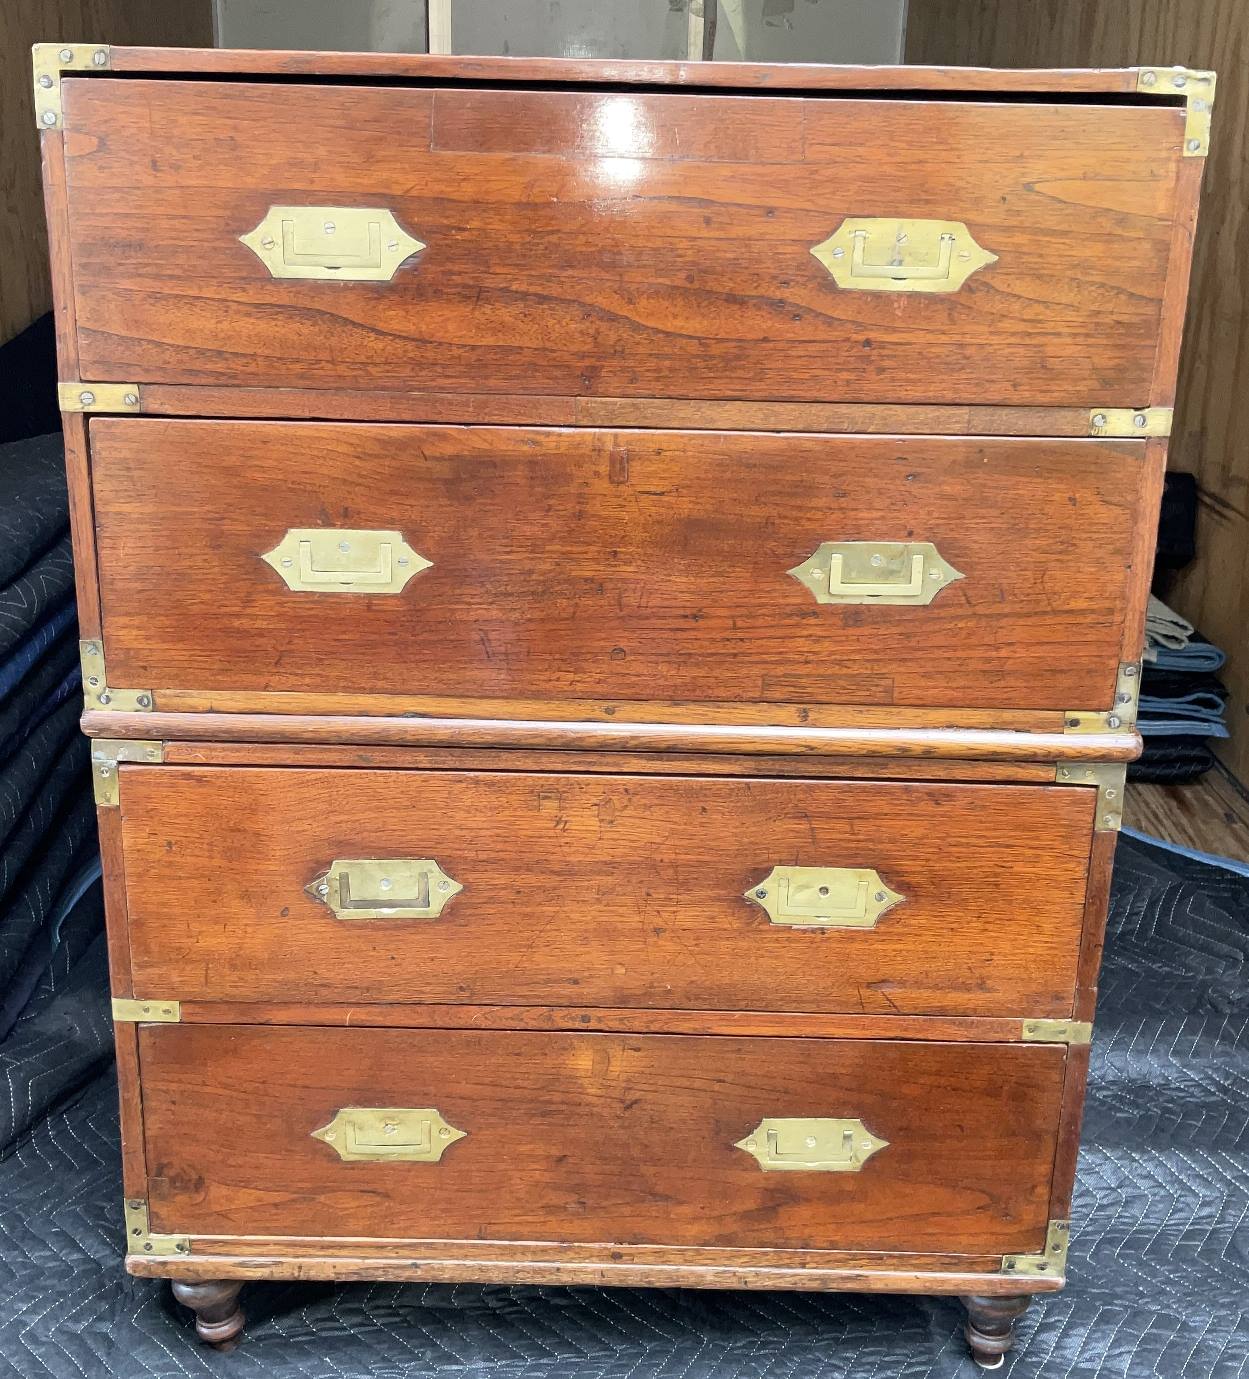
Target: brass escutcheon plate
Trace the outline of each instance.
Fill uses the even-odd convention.
[[[401,264],[427,246],[405,231],[388,208],[272,205],[256,227],[238,239],[258,257],[274,278],[349,281],[390,281]]]
[[[905,897],[885,884],[874,869],[789,866],[773,866],[768,874],[744,893],[746,898],[761,907],[774,925],[809,928],[873,928],[884,913],[904,902]]]
[[[272,567],[292,591],[306,592],[386,595],[400,593],[411,578],[433,564],[413,549],[398,530],[320,528],[316,529],[289,529],[277,546],[259,557]]]
[[[941,590],[965,576],[948,563],[931,542],[888,542],[832,541],[822,543],[807,560],[786,572],[813,594],[817,603],[850,605],[869,604],[920,606],[930,604]]]
[[[354,1162],[371,1161],[438,1162],[451,1144],[466,1137],[468,1133],[451,1126],[435,1108],[371,1107],[349,1107],[338,1110],[330,1122],[311,1133],[311,1137],[321,1140],[335,1150],[343,1161]]]
[[[750,1134],[733,1145],[754,1157],[763,1171],[796,1171],[857,1172],[872,1155],[887,1147],[889,1143],[873,1135],[859,1119],[809,1118],[764,1118]]]
[[[449,902],[464,889],[463,885],[447,874],[434,859],[336,859],[327,871],[314,879],[305,889],[315,899],[323,903],[340,919],[433,919],[438,917]]]
[[[845,290],[936,293],[957,291],[974,272],[997,261],[997,256],[979,246],[963,222],[876,217],[845,219],[831,236],[813,247],[810,251],[832,276],[839,287]]]

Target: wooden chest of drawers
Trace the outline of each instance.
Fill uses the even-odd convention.
[[[77,551],[86,703],[105,861],[123,1119],[127,1267],[171,1279],[208,1341],[233,1340],[247,1278],[500,1280],[913,1291],[964,1295],[976,1359],[998,1363],[1030,1293],[1061,1288],[1100,944],[1134,718],[1139,649],[1214,77],[1185,71],[1009,72],[188,52],[72,46],[35,51]]]

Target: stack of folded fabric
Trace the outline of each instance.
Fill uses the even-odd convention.
[[[1215,764],[1209,741],[1229,736],[1224,720],[1228,692],[1216,674],[1227,658],[1221,650],[1198,636],[1193,626],[1158,599],[1150,597],[1146,625],[1146,650],[1143,664],[1138,723],[1144,742],[1144,753],[1128,772],[1132,780],[1170,783],[1193,781]]]
[[[78,730],[81,699],[76,616],[61,437],[57,434],[0,446],[0,1042],[8,1036],[58,970],[68,977],[67,957],[96,945],[101,915],[98,853],[86,742]]]

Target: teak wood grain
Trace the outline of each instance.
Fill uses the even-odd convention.
[[[132,977],[137,992],[182,1000],[418,1002],[1062,1017],[1073,1001],[1095,792],[1051,787],[493,773],[162,767],[123,769],[122,806]],[[437,919],[342,920],[304,890],[338,858],[432,858],[463,887]],[[870,928],[810,930],[777,925],[745,894],[779,865],[873,868],[904,900]]]
[[[639,1249],[600,1245],[582,1259],[571,1258],[571,1248],[529,1244],[472,1256],[458,1247],[428,1250],[403,1240],[371,1252],[353,1240],[339,1253],[327,1253],[331,1245],[318,1242],[315,1250],[294,1248],[283,1240],[206,1237],[192,1241],[189,1254],[155,1257],[137,1253],[126,1256],[127,1271],[143,1277],[342,1281],[433,1282],[611,1287],[699,1288],[745,1290],[843,1291],[870,1293],[961,1295],[974,1288],[984,1294],[1001,1296],[1056,1291],[1064,1285],[1061,1277],[1020,1279],[1000,1273],[1001,1257],[899,1255],[895,1252],[848,1257],[830,1251],[788,1263],[770,1262],[754,1249],[715,1252],[694,1248],[669,1248],[660,1260],[638,1261]],[[708,1258],[714,1254],[730,1257],[727,1261]],[[259,1252],[239,1255],[240,1247]]]
[[[571,1242],[991,1253],[1037,1250],[1044,1237],[1066,1054],[1062,1047],[442,1031],[346,1030],[155,1025],[139,1030],[152,1229],[181,1234]],[[440,1163],[343,1162],[332,1147],[310,1136],[344,1106],[433,1107],[468,1137],[449,1145]],[[768,1116],[856,1117],[888,1144],[855,1172],[766,1172],[736,1144]]]
[[[1168,277],[1188,271],[1172,254],[1183,131],[1182,112],[1157,106],[858,99],[549,90],[377,87],[68,77],[64,82],[68,221],[82,377],[126,382],[703,398],[1043,406],[1139,406],[1149,402]],[[385,206],[427,247],[384,283],[278,281],[240,240],[276,204]],[[961,221],[997,259],[954,293],[901,293],[841,289],[810,251],[850,216]]]
[[[1134,528],[1153,521],[1140,502],[1163,458],[1137,442],[591,431],[94,418],[90,431],[106,658],[113,685],[232,693],[234,711],[267,710],[272,693],[346,694],[366,714],[370,696],[415,695],[626,699],[754,702],[1050,710],[1110,708],[1128,608],[1149,573],[1132,562]],[[822,605],[789,573],[827,540],[930,540],[963,576],[924,607]],[[394,596],[291,591],[262,557],[293,527],[397,528],[431,565]]]
[[[861,778],[975,782],[1054,783],[1054,763],[1040,762],[918,760],[841,757],[833,761],[777,756],[742,756],[682,753],[612,753],[581,751],[576,753],[462,748],[356,747],[344,744],[271,744],[240,742],[166,742],[163,761],[179,765],[344,767],[489,771],[563,771],[678,775],[779,776],[806,778]]]
[[[111,71],[123,74],[224,75],[336,78],[381,77],[393,80],[509,84],[588,83],[707,89],[719,88],[850,91],[876,90],[884,94],[923,92],[1066,94],[1133,94],[1138,101],[1136,68],[1000,68],[939,64],[875,65],[620,59],[345,52],[326,51],[115,46],[111,53]]]
[[[903,711],[889,723],[807,728],[761,724],[696,724],[671,715],[663,722],[561,719],[553,721],[519,719],[502,714],[492,718],[425,717],[418,707],[405,716],[345,717],[355,704],[335,704],[339,714],[308,714],[282,708],[280,699],[272,713],[220,712],[211,695],[187,696],[175,712],[121,712],[94,710],[83,713],[82,725],[88,736],[214,742],[410,746],[647,753],[784,754],[809,761],[820,771],[841,756],[888,760],[981,760],[1017,762],[1129,762],[1141,754],[1141,738],[1131,727],[1105,732],[1065,733],[1057,723],[1047,730],[949,728],[937,712],[917,724]]]

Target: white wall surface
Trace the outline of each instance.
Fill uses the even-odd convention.
[[[457,53],[602,57],[685,57],[687,52],[688,5],[703,0],[452,0],[452,49]],[[900,61],[907,0],[718,0],[713,54],[719,60],[893,63]],[[231,47],[398,51],[424,51],[426,39],[426,0],[216,0],[218,44]]]

